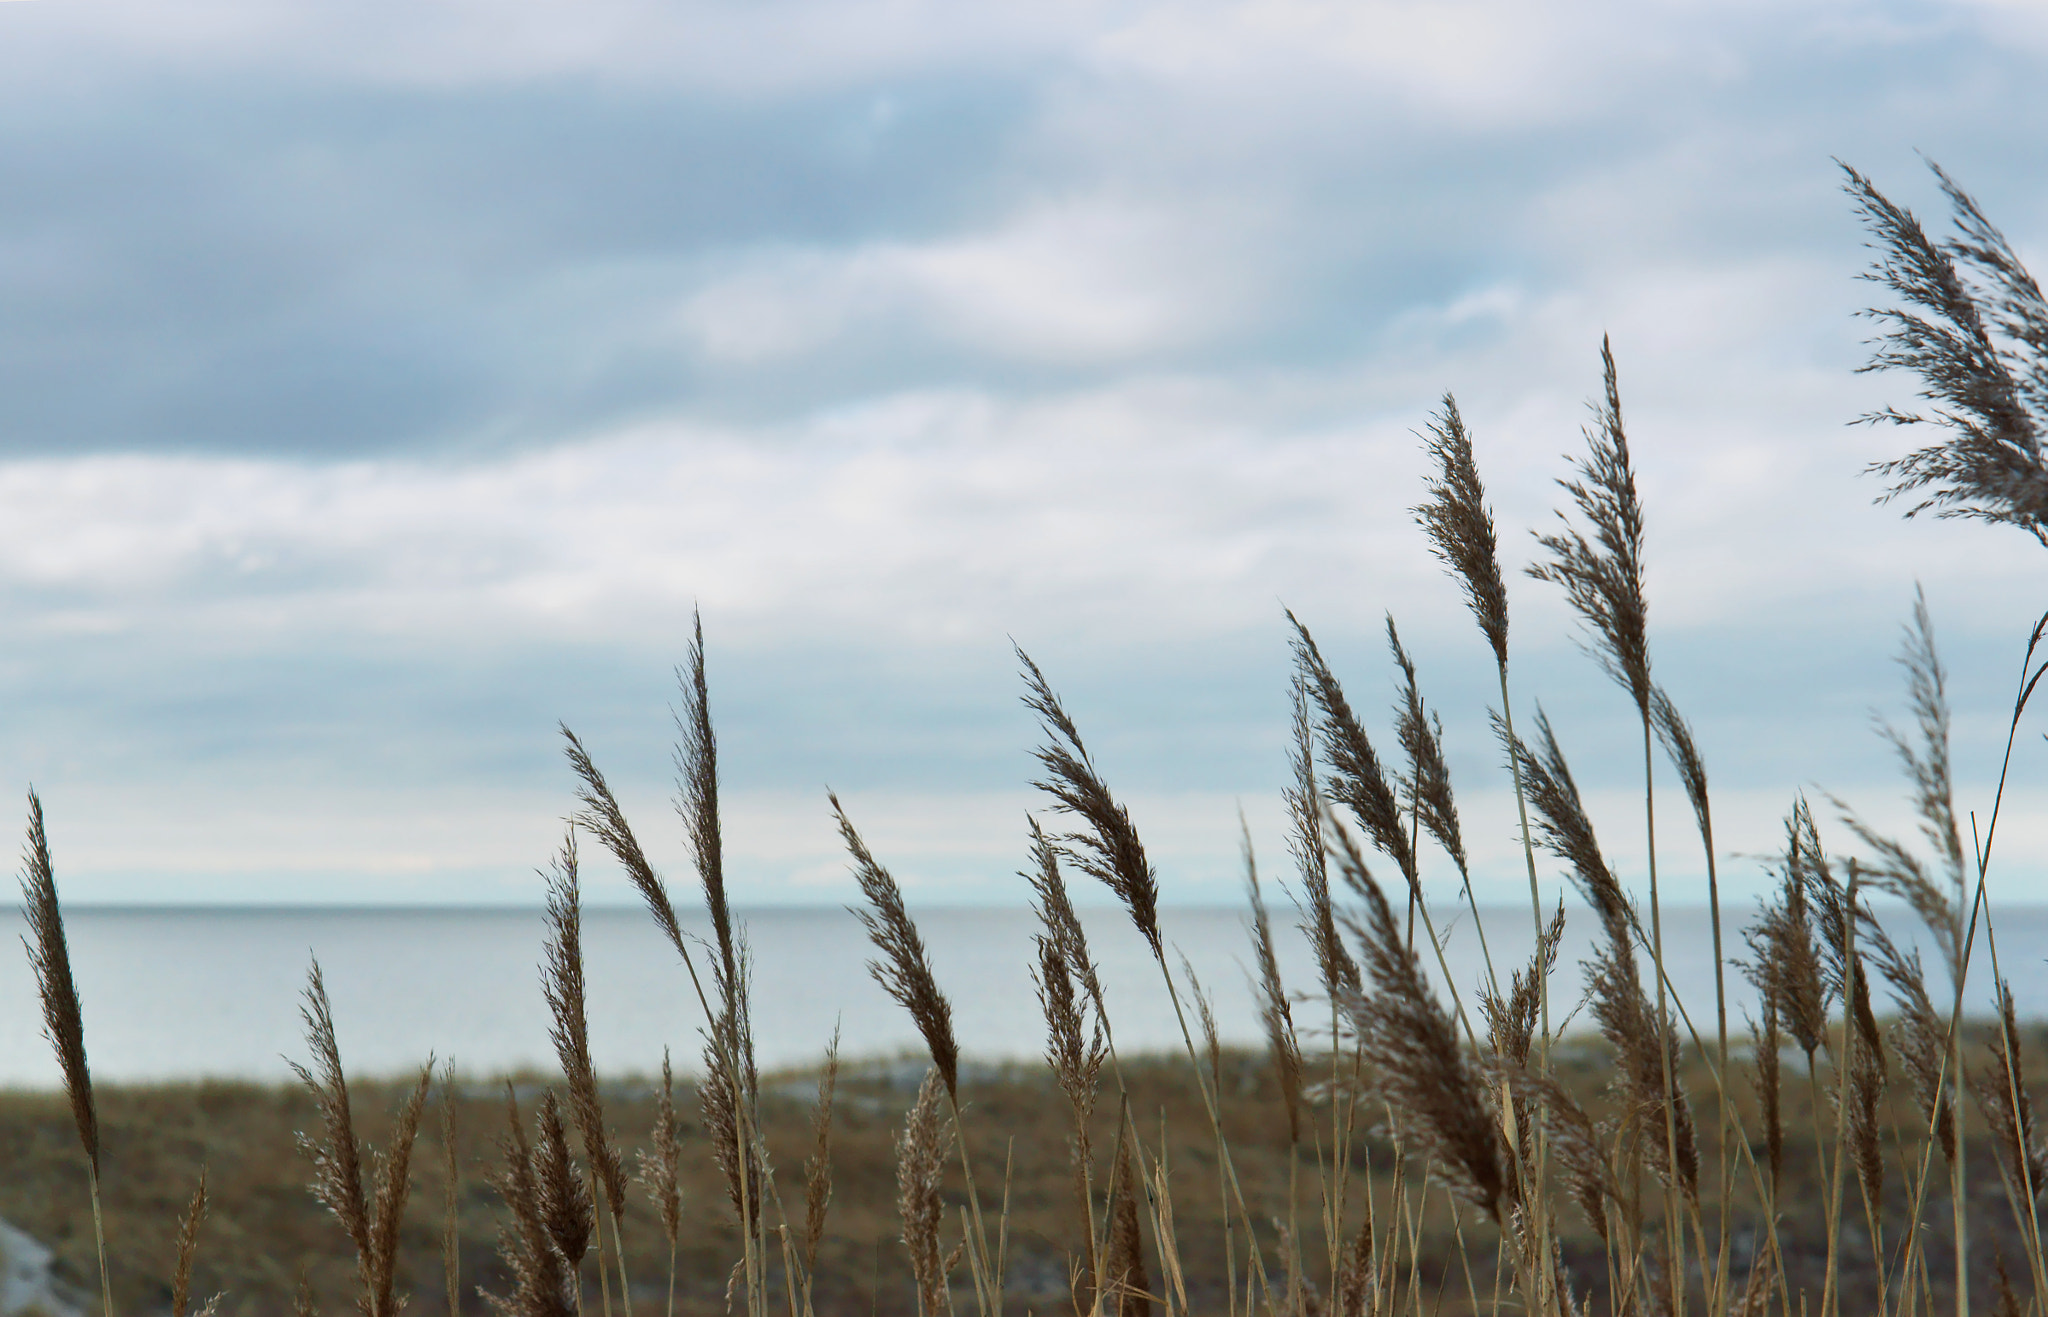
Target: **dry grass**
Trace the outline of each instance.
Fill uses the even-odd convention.
[[[1592,656],[1637,708],[1644,775],[1642,851],[1617,861],[1602,847],[1554,726],[1538,711],[1529,740],[1513,731],[1507,594],[1470,430],[1448,394],[1423,441],[1434,468],[1417,521],[1463,592],[1499,670],[1498,732],[1524,838],[1538,948],[1529,966],[1467,985],[1450,978],[1425,877],[1425,837],[1479,919],[1443,734],[1390,617],[1386,632],[1401,692],[1390,719],[1406,765],[1389,766],[1307,625],[1293,614],[1291,852],[1321,993],[1300,997],[1283,982],[1248,834],[1243,848],[1264,1056],[1224,1050],[1195,964],[1170,965],[1157,917],[1162,890],[1138,827],[1042,669],[1018,649],[1047,803],[1074,831],[1028,831],[1046,1067],[975,1067],[900,888],[832,797],[883,987],[919,1028],[929,1064],[841,1067],[835,1042],[817,1078],[758,1074],[752,1038],[749,945],[725,892],[718,771],[701,621],[680,674],[676,803],[713,931],[695,943],[586,745],[562,728],[580,809],[545,881],[548,934],[541,971],[560,1074],[469,1086],[427,1064],[409,1085],[349,1083],[317,961],[305,995],[308,1059],[292,1091],[216,1085],[94,1092],[40,801],[31,793],[23,888],[43,1015],[66,1078],[64,1097],[0,1096],[0,1213],[54,1243],[67,1277],[115,1308],[239,1313],[342,1311],[393,1317],[438,1288],[451,1315],[485,1306],[508,1317],[720,1312],[1001,1317],[1005,1307],[1103,1317],[1419,1317],[1441,1313],[1642,1314],[2036,1314],[2048,1301],[2040,1211],[2048,1158],[2031,1103],[2042,1047],[2017,1018],[1988,911],[1986,881],[2017,730],[2043,674],[2044,615],[2023,655],[1997,795],[1965,848],[1950,761],[1948,692],[1925,599],[1918,600],[1902,652],[1912,724],[1881,731],[1903,765],[1923,845],[1902,844],[1835,801],[1856,855],[1831,854],[1803,797],[1792,802],[1773,893],[1742,935],[1762,1004],[1746,1056],[1729,1047],[1710,789],[1695,732],[1650,673],[1645,512],[1637,493],[1615,357],[1603,341],[1601,393],[1564,493],[1571,510],[1527,574],[1562,588]],[[1947,439],[1876,469],[1941,513],[2015,525],[2048,543],[2048,305],[1995,228],[1944,174],[1960,235],[1941,244],[1852,170],[1849,184],[1880,242],[1876,280],[1897,295],[1872,365],[1917,373]],[[692,1126],[664,1055],[661,1083],[603,1084],[589,1060],[577,832],[617,859],[676,952],[699,1004],[706,1043]],[[1712,1045],[1668,983],[1661,930],[1654,750],[1677,769],[1707,855],[1717,969]],[[1065,882],[1068,869],[1103,883],[1146,938],[1181,1027],[1182,1056],[1126,1057]],[[1602,934],[1578,978],[1554,964],[1565,911],[1544,915],[1537,851],[1562,864]],[[1901,897],[1937,940],[1947,981],[1932,978],[1868,907],[1869,890]],[[2000,1008],[1984,1028],[1962,1019],[1971,972],[1983,959]],[[1558,1033],[1557,993],[1587,1001],[1597,1037]],[[1405,917],[1368,866],[1385,859],[1400,878]],[[1646,925],[1616,867],[1648,880]],[[413,1160],[430,1103],[439,1156]],[[653,1211],[628,1210],[628,1154]],[[1711,1129],[1693,1114],[1696,1093],[1715,1100]]]

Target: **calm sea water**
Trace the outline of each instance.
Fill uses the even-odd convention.
[[[437,1053],[473,1075],[552,1065],[546,1009],[535,973],[545,931],[537,910],[97,909],[68,911],[67,924],[94,1075],[105,1081],[158,1081],[212,1077],[281,1082],[305,1052],[298,1011],[310,956],[318,955],[330,990],[345,1063],[356,1073],[396,1074]],[[908,1020],[866,975],[869,948],[852,916],[837,908],[745,911],[754,957],[755,1033],[764,1067],[814,1063],[837,1025],[848,1057],[887,1056],[919,1046]],[[701,1014],[679,961],[640,910],[585,911],[592,1053],[607,1074],[657,1072],[665,1046],[690,1070],[701,1049]],[[967,1054],[991,1060],[1031,1058],[1042,1048],[1043,1028],[1028,972],[1034,923],[1024,910],[957,909],[916,912]],[[1104,976],[1121,1051],[1179,1047],[1179,1033],[1148,949],[1118,910],[1083,912]],[[1251,960],[1240,910],[1181,909],[1163,912],[1165,933],[1213,995],[1220,1032],[1227,1041],[1254,1044],[1260,1036],[1245,969]],[[0,954],[0,1086],[52,1087],[59,1083],[24,954]],[[1998,915],[1998,952],[2024,1012],[2048,1016],[2048,909],[2018,908]],[[1704,1036],[1713,1028],[1713,953],[1704,910],[1666,910],[1665,937],[1673,981]],[[1489,949],[1502,979],[1533,947],[1527,908],[1483,911]],[[1290,906],[1274,909],[1284,979],[1298,993],[1314,986],[1314,968]],[[1455,975],[1468,990],[1485,975],[1470,915],[1449,928],[1446,953]],[[1576,911],[1561,958],[1553,1000],[1575,1001],[1591,918]],[[17,912],[0,913],[0,949],[13,948],[23,927]],[[1753,999],[1731,970],[1731,1012]],[[1297,1017],[1312,1028],[1319,1008],[1303,1005]]]

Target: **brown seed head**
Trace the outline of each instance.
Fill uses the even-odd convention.
[[[606,1133],[602,1105],[588,1042],[584,968],[580,938],[580,884],[573,826],[565,835],[562,848],[545,875],[547,938],[541,972],[542,989],[552,1015],[551,1038],[567,1084],[571,1116],[577,1125],[589,1163],[593,1167],[614,1217],[624,1215],[626,1175],[621,1155]]]
[[[922,1317],[937,1317],[950,1311],[940,1240],[943,1211],[940,1189],[946,1144],[942,1078],[936,1068],[927,1072],[896,1145],[899,1212],[905,1244],[919,1296],[919,1310]]]
[[[1291,684],[1293,742],[1290,759],[1294,779],[1284,794],[1291,825],[1290,848],[1300,874],[1306,905],[1306,922],[1301,925],[1314,953],[1326,997],[1334,1001],[1347,992],[1356,992],[1360,986],[1360,970],[1339,935],[1329,884],[1327,848],[1321,827],[1325,801],[1316,779],[1310,697],[1299,674]]]
[[[1505,587],[1499,567],[1496,531],[1473,455],[1471,441],[1453,396],[1446,392],[1440,411],[1430,419],[1424,448],[1438,468],[1425,485],[1430,498],[1413,512],[1430,540],[1433,552],[1460,582],[1470,608],[1495,655],[1498,664],[1505,668],[1508,649],[1508,611]]]
[[[588,1250],[594,1225],[593,1203],[571,1156],[564,1117],[554,1089],[543,1092],[536,1116],[536,1142],[531,1155],[540,1213],[551,1242],[562,1255],[573,1275]]]
[[[1559,482],[1594,535],[1591,541],[1560,512],[1563,530],[1536,538],[1550,559],[1528,567],[1529,576],[1560,585],[1589,632],[1587,649],[1607,673],[1629,693],[1645,717],[1649,715],[1651,691],[1642,559],[1644,524],[1622,418],[1612,343],[1602,338],[1604,399],[1593,407],[1594,423],[1585,430],[1589,454],[1572,462],[1577,476]]]
[[[1410,764],[1407,785],[1412,815],[1453,860],[1462,879],[1469,885],[1469,868],[1448,768],[1442,749],[1442,722],[1427,710],[1418,688],[1414,665],[1401,643],[1393,619],[1387,615],[1387,633],[1392,654],[1403,675],[1403,701],[1396,709],[1397,735]]]
[[[1343,1004],[1366,1059],[1377,1071],[1376,1084],[1402,1124],[1433,1157],[1436,1175],[1447,1188],[1498,1221],[1509,1182],[1497,1126],[1459,1048],[1453,1022],[1426,983],[1418,957],[1407,942],[1378,883],[1368,874],[1347,829],[1333,815],[1326,821],[1335,846],[1334,858],[1366,902],[1365,923],[1349,922],[1373,991],[1347,998]]]
[[[662,1074],[662,1086],[658,1095],[656,1116],[650,1137],[650,1148],[639,1150],[637,1175],[661,1222],[664,1237],[673,1248],[678,1242],[682,1207],[679,1182],[680,1146],[671,1061],[665,1047]]]
[[[1052,797],[1061,811],[1075,816],[1087,826],[1085,831],[1066,834],[1059,839],[1070,860],[1085,873],[1106,885],[1119,897],[1156,957],[1163,961],[1163,942],[1158,923],[1158,882],[1127,809],[1119,803],[1096,770],[1073,721],[1035,663],[1018,647],[1016,652],[1028,690],[1023,702],[1040,718],[1046,742],[1033,753],[1048,776],[1032,785]]]
[[[1866,423],[1936,426],[1946,437],[1901,457],[1866,468],[1890,482],[1879,502],[1916,496],[1907,518],[1933,508],[1935,515],[2013,525],[2048,545],[2048,462],[2042,453],[2041,430],[2048,417],[2048,306],[2037,283],[1977,203],[1937,166],[1932,167],[1955,212],[1957,236],[1937,244],[1911,212],[1887,200],[1864,176],[1844,164],[1845,187],[1875,239],[1878,258],[1864,277],[1890,290],[1904,305],[1863,312],[1883,327],[1865,371],[1900,369],[1917,376],[1933,412],[1925,415],[1887,407],[1859,418]]]
[[[911,1015],[944,1082],[949,1096],[957,1100],[958,1052],[949,1002],[937,985],[923,941],[904,904],[900,889],[892,875],[875,860],[834,794],[828,796],[843,839],[854,862],[855,876],[870,908],[853,910],[883,958],[869,963],[868,969],[877,983]]]
[[[1318,725],[1324,758],[1332,770],[1326,785],[1329,799],[1348,808],[1375,846],[1394,860],[1411,892],[1417,891],[1416,862],[1404,811],[1386,770],[1309,631],[1290,611],[1287,616],[1296,633],[1293,645],[1299,677],[1320,715]]]
[[[21,883],[24,901],[23,913],[34,940],[24,939],[41,1000],[46,1035],[56,1052],[81,1145],[96,1179],[99,1171],[100,1149],[97,1113],[83,1039],[82,1016],[53,876],[40,798],[31,788],[28,797],[28,823]]]

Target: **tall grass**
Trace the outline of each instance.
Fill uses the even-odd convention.
[[[1391,617],[1385,626],[1399,693],[1386,757],[1305,620],[1292,613],[1290,844],[1296,899],[1318,981],[1286,984],[1249,834],[1244,849],[1252,962],[1275,1099],[1262,1115],[1231,1089],[1200,967],[1168,954],[1158,877],[1137,824],[1044,669],[1017,650],[1047,815],[1028,819],[1024,871],[1038,928],[1031,971],[1046,1025],[1045,1057],[1067,1128],[1069,1303],[1078,1316],[1366,1317],[1456,1313],[1894,1315],[2040,1312],[2048,1301],[2039,1211],[2048,1159],[2023,1075],[2023,1037],[1993,932],[1987,879],[2017,733],[2042,674],[2046,615],[2024,646],[1996,794],[1966,845],[1955,791],[1947,684],[1925,598],[1916,601],[1901,650],[1911,722],[1882,732],[1904,770],[1924,846],[1907,845],[1830,797],[1853,853],[1831,851],[1806,799],[1791,802],[1770,893],[1741,934],[1740,970],[1759,992],[1747,1045],[1731,1043],[1711,791],[1694,729],[1653,675],[1645,570],[1651,526],[1637,487],[1615,352],[1605,341],[1585,452],[1559,482],[1566,506],[1526,575],[1562,589],[1597,667],[1627,695],[1641,733],[1642,848],[1602,846],[1557,729],[1539,707],[1518,732],[1511,701],[1509,594],[1471,430],[1448,394],[1422,437],[1431,468],[1415,518],[1477,621],[1498,673],[1497,734],[1529,877],[1535,951],[1527,965],[1496,966],[1477,901],[1441,725]],[[605,1317],[677,1308],[679,1244],[712,1205],[682,1200],[683,1157],[709,1154],[739,1243],[723,1283],[727,1309],[813,1317],[834,1195],[836,1036],[820,1078],[807,1155],[795,1179],[772,1164],[753,1045],[750,950],[728,901],[702,622],[679,675],[676,805],[709,918],[710,937],[693,939],[589,747],[563,727],[579,810],[544,879],[548,930],[540,969],[562,1081],[523,1102],[509,1089],[497,1163],[486,1176],[501,1202],[499,1287],[483,1296],[506,1317],[587,1315],[591,1271]],[[1847,185],[1879,240],[1874,279],[1893,294],[1871,366],[1913,371],[1936,410],[1871,418],[1943,428],[1939,442],[1874,468],[1912,508],[2012,525],[2048,544],[2048,302],[1973,201],[1942,174],[1960,227],[1941,242],[1852,170]],[[931,1063],[893,1143],[898,1234],[919,1317],[1011,1311],[1015,1164],[991,1165],[954,1012],[902,890],[835,795],[828,797],[858,888],[874,978],[916,1026]],[[678,958],[705,1040],[697,1129],[680,1119],[669,1058],[636,1176],[666,1247],[659,1284],[629,1268],[627,1153],[610,1126],[589,1051],[577,836],[593,838],[624,869]],[[410,1159],[436,1073],[430,1058],[375,1153],[361,1144],[325,985],[316,960],[306,992],[311,1184],[352,1245],[365,1317],[396,1317],[408,1301],[395,1260],[409,1200]],[[1073,874],[1106,887],[1149,949],[1184,1042],[1178,1081],[1198,1098],[1211,1177],[1176,1174],[1167,1117],[1134,1101],[1134,1072],[1067,882]],[[63,1071],[99,1227],[100,1132],[40,802],[31,794],[24,891],[45,1021]],[[1686,795],[1705,856],[1716,978],[1711,1025],[1671,989],[1657,826],[1658,747]],[[1598,931],[1575,985],[1556,966],[1567,911],[1542,901],[1539,856],[1560,865]],[[462,1308],[452,1067],[442,1078],[443,1246],[450,1317]],[[1436,856],[1481,940],[1484,977],[1461,984],[1444,955]],[[186,1317],[207,1192],[203,1170],[180,1232],[168,1293],[174,1317]],[[1275,1183],[1241,1173],[1242,1130],[1259,1119],[1284,1132],[1285,1174]],[[1945,984],[1870,907],[1871,892],[1900,898],[1934,939]],[[1997,1010],[1986,1042],[1972,1046],[1963,1011],[1981,929]],[[1992,1229],[1972,1216],[1974,1139],[2013,1225]],[[1215,1197],[1213,1237],[1184,1228],[1196,1182]],[[1597,1038],[1564,1032],[1582,1005]],[[1220,1286],[1194,1260],[1220,1253]],[[1623,881],[1642,875],[1646,912]]]

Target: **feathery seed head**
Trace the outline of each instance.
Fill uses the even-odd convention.
[[[1931,166],[1955,213],[1957,236],[1937,243],[1911,212],[1885,198],[1864,176],[1844,164],[1845,187],[1874,238],[1878,257],[1864,277],[1890,290],[1903,304],[1863,312],[1882,326],[1865,371],[1900,369],[1917,376],[1933,412],[1925,415],[1887,407],[1859,418],[1866,423],[1932,424],[1946,436],[1901,458],[1872,464],[1866,470],[1891,482],[1879,502],[1916,496],[1907,518],[1932,509],[1935,515],[2013,525],[2048,545],[2048,466],[2040,441],[2048,416],[2048,306],[2036,281],[1975,201],[1937,166]]]
[[[1329,799],[1348,808],[1377,848],[1394,860],[1412,893],[1417,888],[1417,871],[1413,845],[1399,798],[1378,755],[1307,628],[1289,611],[1286,615],[1296,634],[1293,643],[1299,677],[1320,714],[1318,726],[1324,757],[1332,769],[1326,786]]]
[[[1603,337],[1604,400],[1594,406],[1594,423],[1585,430],[1589,454],[1572,462],[1577,476],[1559,482],[1594,535],[1591,541],[1560,512],[1561,531],[1535,537],[1550,559],[1527,568],[1529,576],[1559,585],[1589,631],[1587,649],[1613,679],[1627,690],[1645,717],[1649,715],[1651,690],[1642,559],[1644,524],[1624,428],[1611,343]]]
[[[545,874],[547,938],[541,976],[543,992],[553,1017],[550,1033],[568,1088],[570,1110],[590,1161],[614,1216],[624,1215],[626,1177],[622,1157],[605,1130],[601,1100],[589,1048],[586,1013],[584,969],[580,938],[580,883],[573,825],[566,833],[561,850]]]
[[[908,1011],[925,1041],[949,1097],[957,1101],[958,1051],[949,1002],[938,986],[923,941],[904,904],[899,886],[893,876],[876,861],[833,793],[828,797],[843,840],[854,863],[855,877],[869,906],[852,909],[883,958],[868,963],[871,976],[890,996]]]
[[[1471,441],[1452,393],[1445,393],[1441,410],[1428,421],[1425,449],[1438,468],[1425,484],[1430,498],[1413,512],[1430,540],[1433,552],[1460,583],[1470,608],[1501,667],[1506,667],[1508,647],[1508,613],[1506,592],[1499,565],[1496,530],[1473,456]]]
[[[1410,764],[1407,785],[1413,814],[1453,861],[1463,879],[1469,883],[1469,868],[1448,768],[1442,749],[1442,722],[1426,709],[1417,684],[1415,666],[1401,643],[1391,614],[1386,619],[1388,640],[1394,658],[1403,675],[1403,701],[1396,709],[1397,735]]]
[[[55,885],[40,798],[32,788],[28,794],[28,823],[21,883],[24,901],[23,913],[34,940],[23,939],[38,986],[46,1035],[56,1052],[77,1131],[94,1177],[99,1173],[100,1147],[96,1105],[83,1040],[82,1015]]]
[[[1095,768],[1072,719],[1033,660],[1019,647],[1015,650],[1027,688],[1024,704],[1039,716],[1046,740],[1034,753],[1047,776],[1033,785],[1053,798],[1057,808],[1080,819],[1088,829],[1059,838],[1067,857],[1081,870],[1105,884],[1119,897],[1156,957],[1163,960],[1163,943],[1158,921],[1158,882],[1127,809],[1117,801]]]

